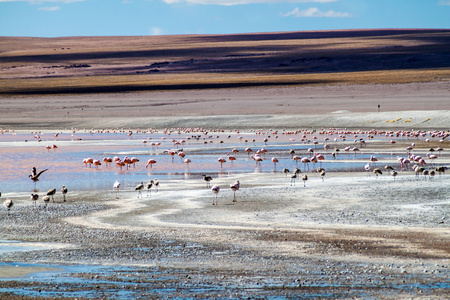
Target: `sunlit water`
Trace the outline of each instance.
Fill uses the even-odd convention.
[[[214,176],[231,176],[238,173],[253,173],[282,172],[284,167],[292,171],[297,167],[303,171],[313,171],[320,166],[329,171],[362,171],[372,153],[365,152],[363,148],[356,153],[342,151],[345,146],[360,146],[355,141],[326,141],[331,149],[324,149],[324,136],[316,138],[317,144],[313,144],[314,139],[312,134],[308,134],[304,143],[298,135],[263,135],[252,132],[246,133],[177,134],[151,133],[91,133],[87,132],[75,133],[65,132],[56,137],[49,133],[40,134],[38,139],[34,133],[7,133],[0,135],[0,152],[1,158],[0,181],[0,190],[5,194],[9,193],[20,194],[32,192],[35,188],[35,184],[28,176],[34,166],[38,171],[48,169],[36,184],[36,189],[41,192],[54,188],[60,189],[65,184],[71,191],[100,190],[111,190],[115,180],[121,181],[121,189],[133,189],[138,183],[157,178],[161,182],[167,180],[184,180],[201,179],[202,173]],[[139,158],[139,163],[121,169],[114,163],[108,167],[103,161],[103,157],[116,157],[122,159],[126,156]],[[289,153],[291,149],[295,150],[295,155],[302,157],[312,157],[309,148],[324,155],[325,159],[318,163],[305,164],[294,161]],[[263,147],[268,151],[261,155],[264,160],[258,164],[250,157]],[[97,167],[85,165],[82,160],[89,157],[100,160],[102,165]],[[182,150],[187,154],[184,158],[167,155],[167,149]],[[378,153],[377,158],[381,160],[390,158],[395,159],[395,153]],[[341,152],[334,159],[331,155],[335,148],[340,148]],[[153,159],[157,162],[151,167],[145,167],[148,159]],[[276,166],[271,162],[271,157],[277,157],[279,161]],[[219,156],[227,160],[222,166],[218,161]],[[236,157],[236,161],[232,162],[227,158],[228,154]],[[46,145],[50,146],[57,145],[55,149],[46,149]],[[251,153],[244,152],[247,147],[252,149]],[[187,157],[192,161],[188,164],[184,162]],[[238,149],[239,153],[233,153],[231,149]],[[181,145],[174,145],[175,140]],[[191,138],[200,135],[199,139]],[[153,146],[149,143],[160,143]]]

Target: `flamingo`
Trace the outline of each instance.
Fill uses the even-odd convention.
[[[222,157],[220,157],[219,159],[218,157],[218,161],[221,165],[221,169],[223,164],[224,163],[226,162],[226,159]]]
[[[139,159],[135,157],[132,157],[131,160],[131,164],[132,162],[134,169],[135,167],[135,163],[140,161],[139,160]]]
[[[156,163],[156,160],[152,159],[149,159],[146,165],[146,169],[150,164],[150,166],[152,169],[152,165]]]
[[[285,173],[286,175],[286,179],[287,177],[287,175],[290,171],[289,169],[285,168],[283,169],[283,173]]]
[[[276,157],[272,157],[271,161],[274,163],[274,172],[276,169],[276,163],[280,162],[279,161]]]
[[[104,157],[103,160],[106,166],[111,165],[113,161],[114,160],[110,157]]]
[[[229,154],[227,154],[228,158],[232,165],[234,163],[232,162],[236,160],[236,157],[232,156]]]
[[[250,152],[254,151],[250,148],[248,147],[246,149],[245,147],[245,151],[248,153],[248,157],[250,154]]]
[[[94,166],[98,169],[98,166],[102,165],[101,164],[100,160],[94,159],[93,162]]]
[[[309,169],[309,163],[311,162],[307,157],[303,157],[301,160],[301,162],[305,164],[305,168],[304,168],[306,171],[306,166],[308,166],[308,171]]]
[[[122,169],[122,167],[126,165],[125,164],[123,161],[119,160],[120,161],[116,161],[116,165],[120,167],[121,171]]]
[[[252,157],[255,161],[257,165],[259,163],[260,165],[263,160],[260,156],[255,154],[256,155],[252,155]]]
[[[239,180],[237,180],[232,184],[230,184],[230,186],[231,190],[235,193],[234,194],[233,202],[237,202],[235,194],[238,189],[239,191],[240,185],[240,184]]]
[[[191,162],[192,161],[188,158],[187,158],[184,160],[184,164],[185,162],[188,166]]]
[[[217,196],[220,190],[220,189],[219,185],[214,185],[211,189],[214,194],[216,195],[215,199],[215,203],[213,199],[213,205],[218,205],[217,200]]]
[[[116,199],[119,199],[119,194],[118,194],[119,192],[121,183],[120,182],[116,180],[113,186],[113,188],[116,192]]]
[[[66,202],[66,195],[68,191],[68,190],[64,184],[61,189],[61,190],[63,197],[63,202]]]
[[[132,160],[126,156],[125,156],[123,160],[123,163],[126,164],[127,168],[128,171],[128,169],[130,164],[132,164]]]
[[[296,162],[296,166],[298,164],[298,160],[300,160],[300,157],[296,155],[295,155],[291,158]]]

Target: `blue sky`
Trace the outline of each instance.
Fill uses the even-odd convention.
[[[72,36],[151,35],[182,34],[216,34],[262,32],[319,30],[383,28],[441,28],[450,29],[450,0],[0,0],[0,36],[23,36],[46,37]]]

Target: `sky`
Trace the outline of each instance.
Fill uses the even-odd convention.
[[[222,34],[263,32],[353,29],[396,28],[429,28],[450,29],[450,0],[0,0],[0,36],[60,37],[65,36],[136,36],[186,34]]]

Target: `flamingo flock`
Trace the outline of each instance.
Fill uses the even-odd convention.
[[[98,133],[125,134],[128,138],[142,134],[163,134],[159,142],[148,142],[150,137],[143,141],[145,149],[149,149],[147,144],[151,145],[154,152],[163,144],[168,143],[172,147],[155,155],[168,155],[173,167],[179,163],[174,157],[180,157],[180,163],[184,163],[188,172],[194,165],[204,163],[192,158],[191,144],[200,149],[214,148],[217,154],[217,172],[224,172],[252,160],[255,162],[255,170],[260,170],[268,161],[273,164],[273,172],[277,174],[277,166],[281,164],[286,175],[290,174],[288,167],[295,165],[295,170],[290,177],[291,185],[295,185],[296,180],[301,172],[298,164],[303,163],[303,173],[301,177],[306,188],[307,179],[314,180],[314,172],[324,182],[326,172],[321,163],[331,164],[332,160],[357,158],[365,163],[363,170],[377,178],[387,174],[393,177],[394,181],[406,172],[412,172],[419,178],[433,179],[437,174],[444,174],[447,168],[440,163],[443,147],[448,143],[449,131],[415,131],[351,130],[334,128],[315,130],[300,129],[296,130],[254,130],[250,133],[256,138],[244,138],[238,129],[224,137],[224,130],[215,130],[200,128],[172,128],[161,131],[152,130],[92,130],[86,131],[92,136]],[[110,171],[114,165],[120,170],[135,171],[143,170],[139,163],[143,158],[126,155],[122,158],[105,156],[100,158],[87,157],[82,160],[86,169],[99,170],[103,168]],[[393,164],[389,156],[373,153],[366,150],[373,142],[378,146],[395,147],[399,148],[400,141],[410,140],[410,144],[400,150],[395,150],[397,165]],[[160,156],[161,160],[152,158],[146,158],[145,169],[153,169],[160,170],[167,167],[169,163]],[[145,185],[143,181],[134,188],[138,193],[138,198],[142,196],[142,191],[146,187],[148,197],[153,187],[157,192],[159,181],[150,179]],[[48,169],[38,171],[34,167],[29,177],[35,185]],[[283,138],[287,141],[289,150],[281,149],[278,142],[277,149],[271,147],[272,141]],[[51,189],[41,198],[46,203],[54,198],[57,189]],[[236,193],[239,189],[239,181],[229,184],[234,196],[232,202],[236,202]],[[121,186],[118,180],[113,186],[117,199]],[[220,187],[217,183],[212,189],[215,195],[216,205]],[[80,130],[73,129],[71,140],[84,140],[76,135]],[[35,205],[39,198],[38,193],[31,193],[31,199]],[[44,134],[36,131],[34,138],[42,142]],[[45,147],[49,152],[59,148],[55,143]],[[211,176],[204,174],[203,179],[210,188]],[[61,193],[65,203],[67,188],[62,186]],[[63,140],[63,134],[53,134],[54,139]],[[387,162],[391,164],[383,169],[379,165]],[[224,147],[230,140],[233,147],[228,148]],[[258,151],[257,143],[265,144]],[[366,162],[362,155],[370,157]],[[265,158],[270,153],[272,157]]]

